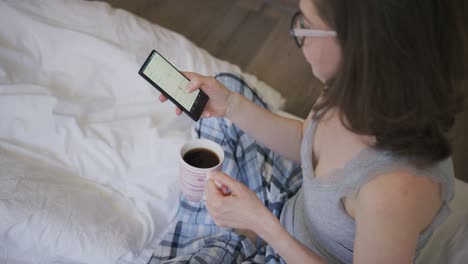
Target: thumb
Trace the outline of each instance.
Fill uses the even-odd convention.
[[[184,71],[182,71],[180,72],[190,80],[193,80],[191,79],[195,78],[199,77],[199,74],[192,72]]]
[[[224,194],[216,184],[217,183],[211,180],[208,180],[206,183],[205,187],[206,199],[208,200],[206,201],[215,199],[213,200],[219,199],[219,198],[224,196]]]
[[[228,175],[224,173],[216,171],[211,171],[209,175],[210,179],[218,183],[218,187],[224,186],[231,190],[236,192],[238,190],[239,186],[239,182]]]
[[[190,93],[194,92],[195,90],[202,89],[202,87],[201,87],[203,83],[202,80],[202,76],[196,73],[190,72],[182,72],[182,74],[186,76],[190,81],[185,89],[186,89],[187,92]]]

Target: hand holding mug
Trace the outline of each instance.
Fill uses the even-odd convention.
[[[242,183],[221,172],[213,171],[209,173],[210,178],[206,184],[206,205],[209,213],[218,226],[239,229],[250,230],[257,233],[262,222],[266,217],[271,214],[261,201],[258,198],[255,193]],[[229,189],[229,195],[222,190]]]

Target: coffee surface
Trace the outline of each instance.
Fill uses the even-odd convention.
[[[218,156],[212,151],[208,149],[202,148],[198,148],[190,150],[188,152],[184,154],[183,159],[186,162],[190,165],[199,168],[210,168],[215,166],[219,164],[220,160]]]

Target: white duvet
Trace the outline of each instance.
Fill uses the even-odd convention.
[[[177,209],[179,191],[177,185],[177,153],[179,146],[190,137],[191,121],[186,117],[175,117],[173,105],[159,103],[157,98],[159,94],[136,73],[150,51],[155,48],[180,69],[207,74],[224,71],[242,73],[238,67],[214,58],[178,34],[147,22],[124,11],[112,9],[109,5],[100,2],[48,0],[44,1],[0,1],[0,263],[146,263],[163,232],[167,228]],[[273,107],[279,108],[284,102],[280,95],[251,75],[243,75]]]

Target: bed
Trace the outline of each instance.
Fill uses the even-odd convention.
[[[180,69],[210,75],[220,72],[231,72],[241,76],[268,102],[272,109],[286,115],[281,110],[285,100],[279,93],[254,76],[244,72],[237,66],[214,57],[177,33],[146,21],[125,11],[113,8],[106,3],[98,2],[59,0],[32,1],[0,1],[0,263],[147,263],[154,249],[169,226],[176,212],[180,193],[177,184],[177,148],[192,136],[190,119],[185,116],[175,117],[173,105],[157,103],[158,93],[136,73],[151,49],[156,49]],[[460,263],[468,258],[468,229],[467,224],[468,184],[456,180],[456,198],[452,204],[453,214],[435,234],[417,262],[423,263]]]

